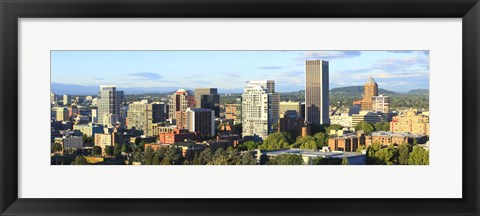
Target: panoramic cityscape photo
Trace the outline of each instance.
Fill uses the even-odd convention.
[[[51,130],[50,151],[51,165],[429,165],[430,132],[429,117],[429,50],[341,51],[259,51],[80,51],[58,50],[51,52],[51,76],[50,107]]]

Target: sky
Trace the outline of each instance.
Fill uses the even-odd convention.
[[[330,88],[357,85],[362,85],[372,76],[381,88],[399,92],[406,92],[413,89],[429,89],[429,51],[51,51],[51,83],[93,86],[112,84],[120,88],[137,88],[172,87],[191,89],[202,87],[218,88],[223,90],[244,88],[247,80],[275,80],[277,92],[285,92],[303,90],[305,81],[305,60],[316,59],[329,61]]]

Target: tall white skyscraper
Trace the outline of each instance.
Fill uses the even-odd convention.
[[[71,105],[71,96],[67,94],[66,94],[64,95],[63,96],[63,105],[67,106]]]
[[[279,94],[275,92],[274,81],[270,80],[266,81],[248,81],[242,97],[242,136],[252,136],[256,135],[264,139],[272,132],[272,125],[278,121],[279,98]]]
[[[114,85],[103,85],[101,86],[100,87],[100,97],[98,100],[98,121],[100,124],[104,123],[104,117],[108,117],[110,119],[117,119],[120,115],[120,108],[123,98],[123,91],[117,92],[116,90],[116,86]]]
[[[306,60],[306,78],[305,101],[305,119],[307,123],[315,125],[328,124],[330,123],[329,116],[329,62],[322,60]]]
[[[50,103],[52,104],[56,104],[56,95],[52,92],[51,91],[50,98]]]

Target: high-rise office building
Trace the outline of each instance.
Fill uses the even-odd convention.
[[[366,83],[364,85],[364,95],[362,101],[361,110],[373,110],[372,99],[374,96],[378,96],[378,86],[374,79],[371,76]]]
[[[178,89],[174,94],[170,96],[169,100],[168,113],[169,119],[174,120],[176,119],[177,112],[179,111],[184,112],[188,108],[194,108],[194,102],[195,102],[193,97],[189,95],[185,89]]]
[[[373,96],[372,99],[372,110],[376,112],[389,113],[390,111],[389,107],[390,101],[390,96],[380,95],[378,96]]]
[[[187,109],[186,112],[186,128],[191,132],[196,132],[200,134],[200,135],[209,136],[213,136],[215,133],[215,112],[212,110],[204,108],[195,108],[191,109]]]
[[[269,112],[270,126],[273,126],[274,123],[278,123],[279,115],[279,110],[280,96],[278,92],[275,92],[275,81],[273,80],[260,80],[258,81],[247,81],[247,85],[257,85],[262,87],[266,92],[269,96]]]
[[[64,95],[63,96],[63,105],[68,106],[71,104],[72,97],[71,96],[71,95],[66,94]]]
[[[160,122],[163,115],[163,111],[164,109],[163,104],[157,103],[151,103],[147,101],[143,101],[139,102],[134,102],[128,105],[127,119],[126,121],[128,129],[134,129],[143,131],[143,135],[152,136],[153,134],[153,124]]]
[[[56,95],[52,92],[51,91],[50,98],[50,103],[52,104],[56,104]]]
[[[68,108],[64,107],[60,107],[56,109],[56,120],[59,121],[69,121],[69,112]]]
[[[113,116],[114,114],[113,119],[118,119],[120,116],[120,107],[123,101],[123,91],[119,91],[117,94],[116,87],[117,86],[111,85],[102,85],[101,87],[100,85],[100,90],[98,102],[98,122],[103,125],[104,121],[103,120],[105,116],[109,116],[109,118],[112,118],[112,114]]]
[[[306,78],[305,101],[305,121],[310,124],[316,125],[327,124],[329,123],[329,62],[322,60],[306,60]]]
[[[210,109],[215,111],[215,116],[219,118],[220,111],[220,107],[219,109],[220,103],[220,96],[218,95],[217,88],[199,88],[195,89],[195,98],[196,108],[205,108]]]
[[[248,81],[242,97],[242,136],[258,136],[263,139],[267,137],[272,131],[272,127],[273,123],[278,122],[278,116],[279,94],[274,92],[274,81]]]
[[[236,116],[236,120],[233,121],[236,123],[241,123],[242,121],[242,98],[240,97],[241,98],[236,98],[235,102],[236,106],[236,112],[237,112]]]
[[[91,116],[92,120],[91,118],[92,123],[96,123],[94,124],[98,123],[98,109],[92,109],[91,112]]]

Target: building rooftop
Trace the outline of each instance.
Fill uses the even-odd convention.
[[[408,136],[406,137],[416,138],[424,136],[425,135],[414,134],[407,132],[397,132],[383,131],[379,131],[377,132],[372,132],[371,136],[388,136],[399,137],[403,137]]]
[[[279,150],[261,151],[264,153],[268,156],[276,156],[282,154],[301,154],[302,156],[321,157],[344,158],[342,157],[353,157],[362,155],[362,153],[358,152],[347,152],[335,151],[327,152],[317,151],[305,149],[281,149]]]
[[[366,84],[377,84],[373,78],[374,77],[370,77],[367,82]]]

